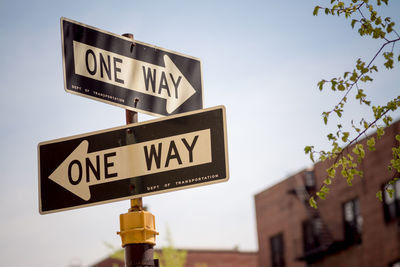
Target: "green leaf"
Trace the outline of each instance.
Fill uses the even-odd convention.
[[[356,145],[352,150],[353,153],[358,156],[357,159],[357,160],[360,164],[362,160],[365,156],[365,152],[362,144],[356,144]],[[343,173],[342,174],[343,176]]]
[[[389,69],[392,69],[393,67],[393,60],[389,59],[384,63],[384,66]]]
[[[373,80],[370,76],[366,75],[365,75],[361,78],[359,79],[364,82],[370,81],[374,81]]]
[[[372,11],[371,14],[371,19],[370,17],[371,21],[375,21],[376,19],[377,12],[376,11]]]
[[[386,52],[384,53],[383,54],[383,55],[386,60],[386,62],[384,64],[385,67],[389,69],[392,69],[393,67],[393,52]]]
[[[334,178],[336,174],[336,172],[335,168],[332,167],[327,170],[328,175],[330,178]],[[325,182],[328,178],[324,181],[324,183],[329,184],[331,183],[327,183]],[[329,178],[330,182],[331,182],[331,181]]]
[[[366,94],[365,94],[363,89],[358,89],[357,92],[356,99],[359,99],[360,101],[360,105],[365,98],[366,96]]]
[[[323,86],[326,81],[325,80],[321,80],[321,81],[317,83],[317,85],[320,91],[324,90],[323,89]]]
[[[319,8],[321,7],[317,6],[316,6],[313,11],[313,16],[317,16],[318,14]]]
[[[388,24],[386,29],[387,33],[391,33],[393,30],[393,28],[395,24],[396,23],[392,22]]]
[[[331,90],[333,91],[337,90],[336,89],[337,82],[336,79],[337,78],[331,80]]]
[[[367,143],[369,151],[374,151],[376,150],[375,145],[375,139],[376,138],[372,137],[371,138],[367,140]]]
[[[317,203],[314,198],[313,196],[311,197],[310,197],[309,201],[309,205],[314,208],[317,209]]]
[[[317,192],[316,194],[320,199],[325,200],[326,198],[326,194],[323,192]]]
[[[344,167],[341,171],[341,175],[345,178],[348,178],[349,175],[346,169]]]
[[[359,21],[355,19],[353,19],[351,23],[351,26],[354,30],[355,23]]]
[[[382,191],[381,190],[376,193],[376,197],[382,202],[383,201],[382,198]]]
[[[344,110],[340,109],[336,109],[334,110],[339,118],[340,117],[342,116],[342,111]]]
[[[331,140],[329,141],[333,140],[337,140],[337,138],[331,133],[330,132],[327,136],[328,140]]]
[[[355,82],[357,79],[358,75],[356,71],[357,70],[354,70],[350,78],[351,81]]]
[[[349,132],[343,132],[342,140],[343,142],[347,142],[348,138],[350,134]]]
[[[386,126],[390,126],[390,125],[392,121],[393,120],[391,116],[387,116],[383,118],[383,120]]]
[[[370,71],[371,73],[373,69],[374,71],[377,72],[378,72],[378,70],[377,66],[373,65],[374,66],[370,67]]]
[[[307,146],[304,148],[305,154],[306,154],[310,153],[314,147],[312,146]]]
[[[348,154],[347,156],[351,162],[354,160],[354,157],[351,156],[351,154]]]
[[[361,144],[359,148],[360,152],[360,156],[362,160],[365,156],[365,152],[362,145]]]
[[[384,134],[384,129],[382,127],[378,127],[376,132],[377,134],[377,138],[380,139]]]
[[[394,194],[394,189],[392,188],[386,188],[386,192],[388,193],[390,198],[392,199]]]
[[[324,184],[320,190],[320,192],[324,193],[324,198],[326,193],[327,194],[329,192],[329,188],[325,185]]]

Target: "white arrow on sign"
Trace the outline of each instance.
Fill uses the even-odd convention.
[[[75,41],[73,41],[75,73],[90,78],[146,94],[166,99],[166,109],[169,114],[175,110],[194,94],[196,91],[181,72],[167,55],[164,55],[164,61],[165,67],[152,64],[113,53],[99,48]]]
[[[78,146],[55,170],[48,178],[84,200],[88,201],[91,196],[89,187],[93,185],[104,183],[156,173],[188,167],[199,165],[212,162],[210,129],[197,131],[173,136],[140,143],[88,153],[89,142],[85,140],[81,142]]]

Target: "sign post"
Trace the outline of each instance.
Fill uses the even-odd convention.
[[[39,143],[38,147],[39,191],[39,212],[44,214],[127,199],[131,199],[131,207],[128,213],[120,215],[120,234],[125,253],[125,262],[127,267],[158,266],[158,260],[153,259],[156,232],[154,215],[142,209],[142,196],[149,195],[226,181],[229,179],[225,107],[221,106],[202,110],[203,106],[201,63],[199,59],[169,50],[133,40],[133,34],[116,35],[66,18],[61,18],[61,28],[63,63],[64,87],[67,92],[121,107],[126,109],[126,126]],[[168,117],[146,122],[138,123],[137,112]]]
[[[158,260],[154,258],[154,253],[153,246],[154,248],[157,233],[155,226],[155,217],[150,213],[143,210],[143,205],[142,198],[132,198],[130,201],[131,206],[127,214],[120,214],[120,232],[117,233],[121,236],[122,243],[125,250],[125,266],[130,267],[153,266],[158,267]],[[125,112],[127,125],[138,122],[138,115],[136,111],[126,109]],[[142,237],[138,239],[132,238],[128,244],[126,236],[128,235],[134,237],[139,236]],[[126,33],[128,34],[123,34],[124,37],[134,40],[133,34]],[[149,218],[151,221],[142,220],[140,218]],[[150,236],[151,243],[146,237],[146,234]],[[139,99],[135,99],[135,107]],[[138,228],[140,233],[138,236]],[[148,228],[146,233],[146,227]],[[140,230],[144,228],[144,231]]]

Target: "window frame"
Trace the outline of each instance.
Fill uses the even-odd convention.
[[[400,218],[400,179],[396,181],[394,185],[387,185],[387,183],[386,183],[382,186],[383,198],[382,200],[384,212],[384,216],[385,222],[389,222],[394,221],[399,218]],[[395,190],[393,194],[393,196],[389,201],[389,195],[386,190],[387,186],[391,187]]]
[[[285,245],[283,231],[279,233],[269,237],[269,241],[271,257],[271,266],[274,267],[285,267]]]
[[[320,217],[314,217],[307,220],[303,221],[302,225],[303,243],[303,251],[306,253],[321,246],[321,242],[320,237],[322,230],[322,222]]]
[[[314,170],[307,170],[309,171],[305,171],[304,176],[304,184],[308,192],[313,191],[315,190],[316,182],[316,180]]]
[[[360,201],[358,197],[356,197],[347,201],[343,203],[342,208],[343,220],[344,240],[348,245],[361,244],[362,242],[362,218],[361,214]],[[350,211],[346,208],[351,204],[352,205],[351,209],[352,215],[351,213],[352,218],[346,218],[349,214],[346,212]]]

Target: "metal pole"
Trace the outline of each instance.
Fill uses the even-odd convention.
[[[138,121],[138,113],[134,111],[130,110],[125,110],[126,124],[137,123]],[[131,199],[131,208],[129,211],[133,210],[134,207],[136,207],[136,210],[141,210],[143,209],[142,202],[142,198],[139,198],[135,199]],[[124,33],[126,34],[122,34],[122,36],[127,37],[133,40],[134,40],[134,35],[130,33]],[[135,99],[135,104],[137,104],[138,100]],[[131,44],[134,46],[134,43]]]
[[[158,267],[158,260],[154,260],[154,252],[153,247],[154,245],[146,243],[138,243],[136,244],[125,244],[125,266],[128,267]],[[130,213],[143,211],[143,203],[142,198],[136,198],[130,200],[131,206],[128,213]],[[138,122],[138,113],[134,111],[129,110],[125,110],[126,120],[126,124],[129,124]],[[127,33],[122,35],[133,40],[134,39],[133,34]],[[139,99],[135,99],[135,103],[136,105]],[[131,44],[134,46],[134,43]]]

